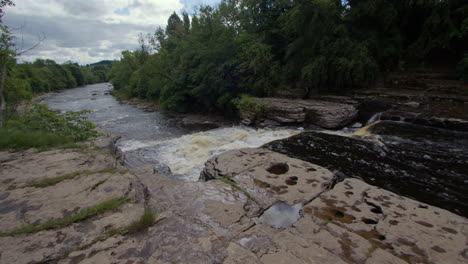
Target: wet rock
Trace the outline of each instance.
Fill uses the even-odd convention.
[[[452,118],[427,117],[423,115],[418,117],[411,123],[413,123],[418,125],[434,127],[443,129],[459,131],[466,132],[468,132],[468,120]]]
[[[253,124],[255,122],[251,119],[245,118],[241,120],[241,124],[246,125],[244,126],[249,126]]]
[[[365,124],[366,123],[371,119],[371,117],[378,113],[386,111],[392,108],[392,104],[388,102],[381,100],[372,99],[368,100],[369,99],[364,99],[362,103],[360,104],[358,109],[359,109],[358,121]]]
[[[222,125],[221,121],[217,120],[216,118],[204,116],[194,115],[188,115],[184,117],[183,117],[181,121],[181,125],[186,128],[197,131],[204,131],[212,129],[218,128]]]
[[[259,127],[276,127],[281,126],[281,123],[280,123],[276,121],[267,119],[267,120],[262,121],[259,125]]]
[[[343,127],[353,121],[357,116],[358,111],[355,105],[327,101],[315,100],[294,100],[278,98],[255,98],[253,104],[246,106],[242,106],[240,110],[243,119],[256,120],[260,123],[265,119],[275,121],[282,124],[308,123],[331,129]]]
[[[333,96],[329,95],[331,96],[322,96],[312,97],[311,99],[315,100],[333,102],[343,104],[347,104],[356,106],[357,107],[362,103],[352,97],[346,96]]]
[[[361,128],[363,125],[361,123],[357,122],[353,124],[349,127],[354,128]]]
[[[417,108],[421,105],[420,104],[419,102],[411,101],[409,102],[403,103],[404,106],[408,106],[410,107]]]
[[[402,121],[411,123],[415,121],[415,120],[422,114],[413,112],[393,111],[386,111],[381,114],[380,119],[383,120],[398,121]]]
[[[335,135],[313,132],[306,132],[287,139],[276,141],[266,144],[265,148],[285,154],[291,157],[302,159],[340,173],[347,177],[359,178],[372,185],[443,208],[464,216],[468,216],[467,187],[465,183],[468,163],[464,157],[468,155],[468,137],[466,133],[418,126],[401,122],[383,121],[372,126],[363,129],[367,136],[362,138]]]

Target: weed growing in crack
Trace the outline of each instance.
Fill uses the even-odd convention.
[[[48,260],[45,262],[40,263],[54,264],[59,262],[59,261],[68,257],[70,253],[78,251],[82,251],[90,248],[98,242],[103,241],[115,235],[128,235],[140,232],[155,224],[165,218],[157,218],[155,213],[148,209],[146,209],[140,219],[135,221],[126,227],[118,228],[111,229],[100,235],[94,239],[89,243],[79,247],[75,249],[71,249],[64,252],[54,259],[52,260]]]
[[[256,199],[251,196],[251,195],[236,184],[232,179],[225,177],[221,178],[219,178],[219,180],[229,185],[243,193],[243,194],[247,196],[248,199],[252,201],[258,205],[259,203]]]
[[[118,198],[120,199],[113,199],[105,201],[97,205],[85,208],[81,210],[78,213],[68,217],[59,219],[52,219],[42,224],[38,225],[28,225],[14,231],[9,232],[5,233],[0,233],[0,237],[4,237],[13,236],[24,234],[29,234],[52,229],[63,228],[92,217],[106,212],[117,208],[129,202],[128,199]]]
[[[137,233],[142,231],[148,228],[156,223],[156,214],[150,210],[146,208],[143,214],[140,218],[140,219],[135,221],[129,225],[125,227],[112,229],[106,232],[104,236],[104,239],[110,237],[111,237],[117,234],[122,235],[127,235]]]
[[[40,181],[30,183],[20,187],[19,188],[33,187],[36,188],[44,188],[46,187],[55,185],[61,182],[66,180],[75,178],[79,176],[88,176],[101,173],[103,173],[112,174],[123,173],[117,169],[113,168],[108,168],[97,171],[84,171],[76,172],[57,177],[52,178],[48,178]]]

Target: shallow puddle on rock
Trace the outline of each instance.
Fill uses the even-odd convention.
[[[292,206],[284,202],[278,202],[272,206],[267,210],[263,214],[259,219],[259,222],[262,223],[267,224],[275,228],[288,228],[298,221],[300,217],[300,211],[302,207],[302,204],[296,204]]]

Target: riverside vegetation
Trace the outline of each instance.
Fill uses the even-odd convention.
[[[106,81],[108,71],[112,65],[112,61],[103,61],[85,66],[81,66],[71,61],[59,64],[52,60],[48,59],[38,59],[32,63],[26,62],[17,64],[17,60],[20,55],[28,51],[20,51],[15,46],[15,36],[7,26],[2,21],[4,7],[9,6],[14,6],[14,2],[10,0],[2,0],[0,3],[0,123],[9,118],[15,112],[17,107],[22,101],[29,100],[36,95],[49,92]]]
[[[71,148],[75,148],[80,147],[75,143],[88,140],[95,137],[99,134],[95,129],[95,125],[88,121],[84,115],[88,111],[70,112],[61,113],[58,111],[50,110],[46,105],[40,104],[34,104],[26,107],[22,114],[15,114],[5,121],[0,128],[0,150],[16,149],[17,150],[32,148],[37,148],[46,150],[52,147]]]
[[[226,115],[237,115],[236,109],[241,93],[256,96],[294,95],[298,97],[307,98],[319,94],[342,93],[354,88],[370,86],[390,72],[411,70],[421,72],[442,70],[453,72],[458,69],[459,78],[468,79],[468,54],[466,49],[468,41],[468,5],[464,0],[426,1],[404,1],[370,0],[361,1],[321,0],[300,1],[278,0],[257,1],[253,0],[224,0],[216,7],[202,6],[193,14],[171,14],[165,28],[158,27],[154,34],[140,35],[140,49],[133,51],[124,51],[120,60],[113,65],[109,76],[120,97],[138,97],[159,102],[162,107],[170,110],[216,112]]]

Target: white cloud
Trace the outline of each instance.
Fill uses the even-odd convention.
[[[76,61],[83,65],[105,59],[118,59],[122,50],[127,49],[133,49],[137,47],[137,37],[140,32],[145,33],[153,33],[157,26],[164,26],[172,12],[180,12],[189,1],[185,0],[56,0],[17,0],[14,7],[7,7],[4,21],[10,28],[19,30],[14,30],[17,40],[17,46],[21,49],[31,48],[43,32],[47,39],[36,49],[22,56],[22,60],[32,61],[37,58],[47,58],[55,60],[60,63],[69,60]]]

